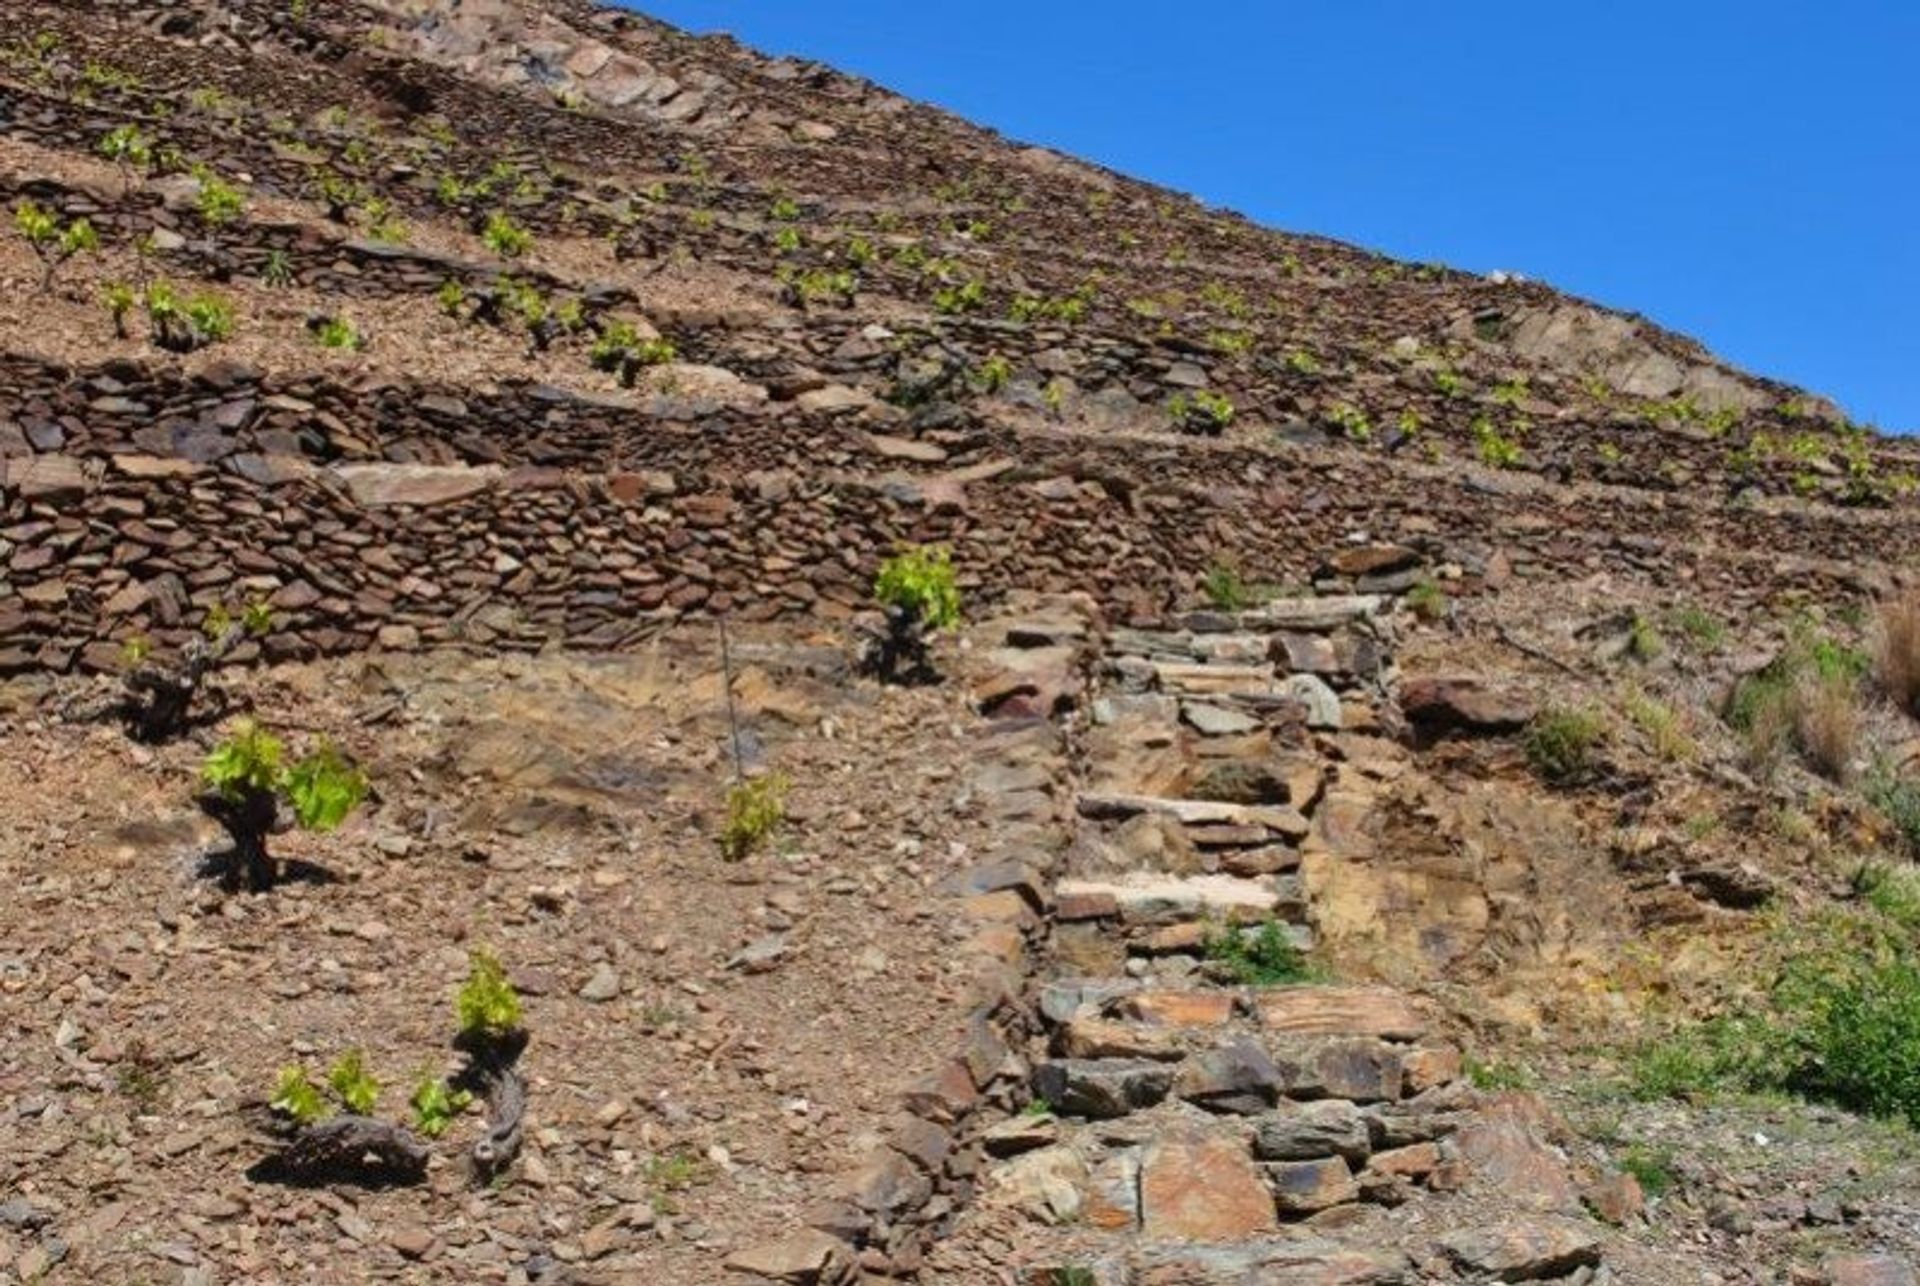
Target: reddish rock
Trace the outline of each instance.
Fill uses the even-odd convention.
[[[1058,1037],[1059,1052],[1072,1059],[1129,1058],[1178,1061],[1184,1052],[1165,1031],[1094,1017],[1077,1017],[1066,1025]]]
[[[1334,576],[1349,577],[1374,576],[1401,571],[1417,566],[1420,560],[1418,552],[1404,546],[1388,544],[1368,544],[1341,549],[1328,558],[1321,570]]]
[[[1235,998],[1228,992],[1210,992],[1148,991],[1126,997],[1121,1003],[1120,1011],[1129,1017],[1145,1023],[1179,1027],[1213,1027],[1223,1025],[1232,1019]]]
[[[1149,1147],[1142,1164],[1140,1192],[1143,1229],[1148,1237],[1200,1241],[1228,1241],[1272,1231],[1276,1226],[1274,1198],[1241,1143],[1229,1138],[1164,1140]]]
[[[1615,1225],[1622,1225],[1642,1214],[1645,1207],[1645,1198],[1640,1183],[1630,1174],[1617,1172],[1604,1175],[1584,1187],[1581,1197],[1598,1218]]]
[[[1405,1052],[1401,1060],[1404,1077],[1404,1092],[1410,1096],[1458,1080],[1463,1074],[1463,1058],[1460,1050],[1452,1045],[1422,1046]]]
[[[1431,1174],[1441,1163],[1438,1145],[1431,1143],[1419,1143],[1374,1154],[1367,1162],[1367,1172],[1413,1179],[1422,1179]]]
[[[1546,1116],[1538,1101],[1528,1096],[1512,1096],[1496,1103],[1462,1125],[1452,1137],[1451,1148],[1467,1190],[1485,1193],[1530,1209],[1572,1212],[1579,1209],[1579,1197],[1562,1154],[1543,1140]]]
[[[1403,1041],[1415,1040],[1425,1032],[1427,1024],[1402,994],[1387,988],[1298,986],[1258,991],[1252,1001],[1263,1027],[1292,1036],[1330,1036],[1361,1035]]]

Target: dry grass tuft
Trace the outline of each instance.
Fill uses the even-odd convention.
[[[1850,778],[1858,744],[1863,712],[1855,683],[1839,676],[1803,676],[1793,694],[1794,719],[1799,744],[1811,767],[1830,780],[1843,784]]]
[[[1880,686],[1890,700],[1902,711],[1910,715],[1920,715],[1920,592],[1910,591],[1902,596],[1886,600],[1880,607],[1876,657],[1876,675]]]

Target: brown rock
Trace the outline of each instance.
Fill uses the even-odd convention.
[[[27,500],[57,502],[81,499],[91,487],[79,459],[61,455],[42,455],[31,457],[15,458],[4,463],[4,479]]]
[[[1232,1019],[1234,999],[1231,994],[1222,992],[1147,991],[1127,997],[1120,1003],[1119,1010],[1126,1016],[1145,1023],[1179,1027],[1213,1027],[1223,1025]]]
[[[1905,1260],[1891,1255],[1867,1254],[1830,1257],[1821,1264],[1828,1286],[1914,1286],[1920,1282],[1911,1266]]]
[[[1140,1218],[1140,1154],[1138,1148],[1127,1148],[1108,1153],[1094,1167],[1087,1182],[1081,1218],[1086,1225],[1113,1231],[1129,1231],[1138,1226]]]
[[[1376,1153],[1368,1160],[1367,1171],[1371,1173],[1415,1179],[1423,1178],[1432,1173],[1440,1164],[1440,1153],[1437,1145],[1432,1143],[1420,1143]]]
[[[1399,697],[1402,710],[1419,735],[1429,739],[1453,732],[1488,734],[1512,732],[1522,727],[1532,718],[1532,706],[1516,694],[1495,692],[1475,678],[1417,678],[1402,683]]]
[[[805,1229],[782,1238],[737,1252],[724,1265],[730,1271],[756,1275],[793,1286],[835,1286],[850,1279],[853,1272],[852,1256],[845,1244],[833,1237],[813,1229]]]
[[[1254,1156],[1271,1161],[1302,1161],[1337,1156],[1357,1162],[1366,1160],[1370,1149],[1370,1131],[1365,1118],[1352,1103],[1337,1098],[1293,1105],[1261,1118],[1253,1143]]]
[[[404,505],[427,507],[457,502],[485,491],[505,476],[505,471],[495,466],[442,466],[387,464],[341,464],[332,470],[345,485],[355,502],[368,508]]]
[[[1346,1162],[1337,1156],[1319,1160],[1277,1163],[1265,1166],[1277,1208],[1284,1214],[1305,1215],[1357,1200],[1359,1189]]]
[[[1205,1241],[1227,1241],[1271,1231],[1276,1227],[1274,1199],[1242,1145],[1230,1138],[1164,1140],[1149,1146],[1142,1164],[1140,1186],[1142,1225],[1148,1237]]]
[[[1075,1017],[1061,1032],[1058,1039],[1061,1054],[1072,1059],[1137,1058],[1177,1062],[1184,1053],[1167,1032],[1094,1017]]]
[[[1583,1189],[1582,1198],[1596,1216],[1610,1224],[1622,1225],[1643,1213],[1645,1206],[1645,1198],[1640,1183],[1630,1174],[1616,1172],[1603,1175]]]
[[[1579,1208],[1578,1196],[1562,1155],[1540,1137],[1546,1123],[1544,1109],[1530,1096],[1512,1096],[1493,1105],[1461,1126],[1452,1137],[1451,1150],[1462,1168],[1468,1189],[1489,1193],[1530,1209],[1572,1212]]]
[[[1412,1042],[1426,1031],[1426,1023],[1402,994],[1387,988],[1297,986],[1259,990],[1252,999],[1261,1024],[1272,1031],[1294,1036],[1360,1035]]]
[[[1449,1045],[1419,1047],[1405,1052],[1401,1059],[1404,1077],[1404,1093],[1414,1095],[1459,1079],[1463,1074],[1463,1057],[1459,1048]]]
[[[1286,1086],[1284,1075],[1265,1051],[1250,1041],[1242,1040],[1208,1051],[1189,1060],[1181,1069],[1175,1092],[1185,1100],[1210,1111],[1252,1116],[1274,1106]]]
[[[1420,557],[1417,551],[1404,546],[1388,544],[1368,544],[1344,548],[1331,555],[1323,566],[1323,571],[1339,577],[1356,577],[1381,575],[1406,570],[1419,564]]]
[[[1597,1266],[1600,1260],[1598,1239],[1588,1229],[1564,1220],[1525,1222],[1510,1220],[1500,1226],[1454,1233],[1440,1238],[1440,1246],[1458,1265],[1472,1272],[1488,1274],[1502,1282],[1521,1282],[1561,1277],[1582,1267]]]

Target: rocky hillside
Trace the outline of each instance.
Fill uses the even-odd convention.
[[[0,320],[0,853],[0,1282],[882,1282],[1104,1286],[1527,1281],[1911,1284],[1919,1257],[1920,879],[1916,450],[1642,320],[1522,281],[1402,262],[1279,231],[965,123],[855,78],[570,0],[20,0],[0,55],[0,279],[17,306]],[[856,662],[886,559],[948,549],[963,616],[935,642],[932,683],[886,684]]]

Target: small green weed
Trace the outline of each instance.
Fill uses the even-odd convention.
[[[1542,712],[1528,725],[1522,745],[1529,763],[1544,780],[1556,784],[1570,784],[1590,776],[1596,765],[1596,751],[1605,735],[1606,727],[1603,719],[1591,711],[1568,708],[1554,708]]]
[[[349,1112],[358,1115],[370,1115],[377,1103],[380,1090],[379,1084],[366,1068],[362,1051],[355,1048],[342,1054],[328,1072],[328,1084],[338,1096]]]
[[[788,779],[780,774],[769,774],[738,784],[729,791],[727,799],[727,816],[721,839],[722,854],[730,861],[739,861],[760,848],[785,819],[787,793],[790,787]]]
[[[281,1069],[269,1106],[301,1125],[313,1124],[329,1116],[329,1110],[325,1098],[309,1078],[305,1069],[294,1064]]]
[[[1270,986],[1310,981],[1315,975],[1303,952],[1292,943],[1280,922],[1269,921],[1252,930],[1231,927],[1209,935],[1203,946],[1203,955],[1235,983],[1243,985]]]
[[[503,965],[491,952],[481,949],[471,953],[469,975],[456,997],[456,1019],[459,1032],[468,1039],[497,1040],[520,1030],[522,1022],[521,999],[507,978]]]
[[[951,550],[944,546],[921,546],[904,549],[883,563],[876,578],[874,592],[878,601],[884,605],[904,609],[923,625],[936,630],[954,628],[960,621],[961,604]]]

